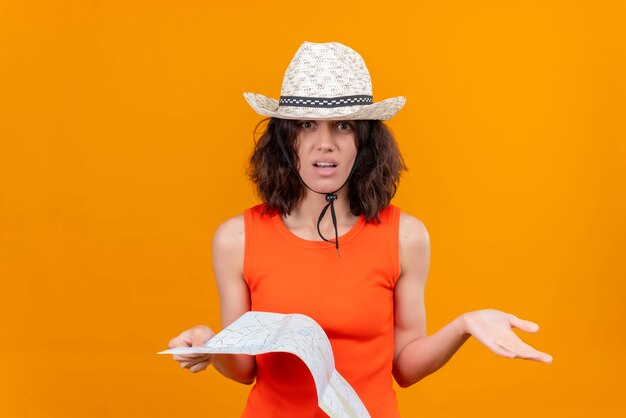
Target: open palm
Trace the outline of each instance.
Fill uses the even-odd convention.
[[[538,331],[539,327],[536,323],[518,318],[514,315],[497,310],[491,309],[483,309],[464,314],[464,320],[467,331],[484,345],[499,355],[510,358],[520,358],[544,362],[548,364],[552,362],[552,357],[548,354],[537,350],[531,346],[523,342],[512,330],[513,326],[526,332],[534,333]]]

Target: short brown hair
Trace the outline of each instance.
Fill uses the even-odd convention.
[[[353,122],[355,126],[356,145],[360,155],[358,165],[348,183],[348,193],[351,211],[356,216],[364,215],[366,222],[379,221],[378,212],[388,206],[397,189],[401,174],[406,168],[394,137],[388,128],[381,120],[358,120]],[[255,148],[251,156],[248,171],[249,177],[256,187],[257,195],[266,205],[266,211],[276,211],[282,215],[288,215],[304,196],[305,187],[286,161],[277,139],[277,133],[282,139],[295,167],[299,165],[296,143],[300,127],[298,121],[274,118],[269,118],[260,122],[255,130]]]

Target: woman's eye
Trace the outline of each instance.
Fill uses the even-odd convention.
[[[300,124],[301,127],[305,129],[309,129],[313,127],[313,123],[310,121],[302,121]]]
[[[337,124],[337,128],[340,130],[348,130],[352,129],[352,125],[350,123],[346,122],[342,122]]]

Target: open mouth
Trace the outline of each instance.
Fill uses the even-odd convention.
[[[333,168],[337,166],[337,164],[336,163],[328,162],[317,162],[313,164],[315,167],[322,168]]]

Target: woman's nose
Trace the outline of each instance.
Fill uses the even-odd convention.
[[[333,134],[332,130],[326,124],[322,124],[319,130],[318,128],[317,145],[317,149],[334,149],[334,145]]]

